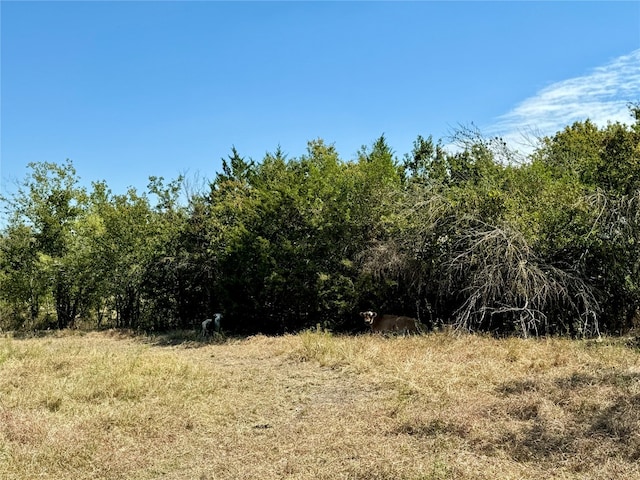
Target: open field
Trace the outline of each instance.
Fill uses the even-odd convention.
[[[494,339],[485,337],[438,334],[407,338],[345,337],[313,332],[281,337],[255,337],[203,343],[195,335],[139,337],[113,332],[65,333],[33,338],[0,337],[0,477],[5,479],[402,479],[640,479],[640,348],[620,339],[597,341]]]

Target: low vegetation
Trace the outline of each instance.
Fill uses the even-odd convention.
[[[494,338],[485,336],[438,333],[414,337],[342,336],[311,330],[292,336],[200,339],[196,333],[144,336],[111,330],[102,332],[56,331],[36,336],[5,335],[0,341],[0,477],[7,480],[56,479],[310,479],[619,479],[640,478],[640,348],[633,338],[591,340]]]

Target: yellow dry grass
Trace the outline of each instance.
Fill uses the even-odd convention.
[[[528,340],[433,334],[409,338],[345,337],[316,332],[280,337],[256,337],[202,343],[194,336],[141,338],[112,332],[67,333],[34,338],[0,338],[0,478],[5,479],[390,479],[640,479],[640,350],[619,340],[592,342],[560,339]]]

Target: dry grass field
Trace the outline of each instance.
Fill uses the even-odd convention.
[[[408,338],[346,337],[314,332],[281,337],[256,337],[202,342],[194,335],[142,337],[113,332],[65,332],[30,338],[0,337],[0,479],[18,479],[391,479],[640,479],[640,348],[620,340],[591,341],[498,339],[440,333]]]

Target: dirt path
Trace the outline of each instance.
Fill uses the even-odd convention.
[[[237,478],[333,478],[337,458],[341,459],[342,467],[353,473],[362,469],[363,458],[369,457],[364,466],[374,461],[371,444],[383,444],[384,430],[370,420],[384,413],[384,399],[390,394],[367,383],[356,374],[340,369],[325,368],[312,361],[293,360],[290,352],[274,350],[268,339],[257,339],[254,346],[242,345],[216,345],[201,349],[198,354],[199,361],[219,383],[224,404],[219,406],[226,412],[202,426],[202,440],[213,453],[204,456],[202,466],[193,465],[186,471],[171,474],[168,478],[192,478],[195,473],[200,479]]]

